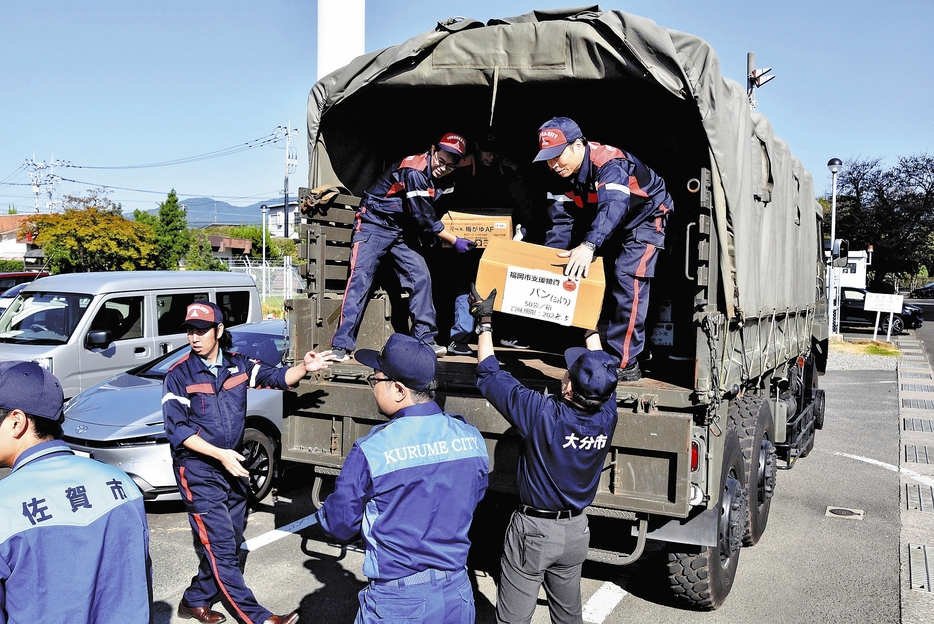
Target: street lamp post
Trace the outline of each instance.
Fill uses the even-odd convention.
[[[833,261],[834,246],[836,239],[836,208],[837,186],[837,175],[842,165],[842,161],[837,158],[833,158],[828,161],[827,166],[832,174],[832,196],[831,219],[830,245],[831,259],[829,278],[831,313],[831,334],[839,334],[839,311],[837,303],[837,267],[834,266]]]
[[[262,300],[265,302],[267,296],[266,289],[267,282],[266,253],[266,234],[267,214],[268,208],[266,204],[261,205],[262,219],[262,280],[263,284],[262,291]]]

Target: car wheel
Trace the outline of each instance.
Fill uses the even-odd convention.
[[[249,472],[249,483],[251,496],[258,502],[264,499],[271,492],[275,470],[275,442],[268,436],[257,429],[246,428],[240,452],[245,458],[242,464]]]
[[[902,333],[904,329],[904,323],[901,317],[897,315],[893,315],[891,325],[891,334],[897,335]],[[887,333],[889,333],[889,320],[888,316],[884,316],[882,323],[882,330]]]

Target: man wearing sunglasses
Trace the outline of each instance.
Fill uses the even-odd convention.
[[[337,361],[346,361],[355,348],[359,326],[373,282],[375,273],[384,256],[388,256],[400,280],[401,286],[410,293],[408,301],[412,325],[411,335],[419,341],[428,344],[439,358],[447,349],[435,342],[438,331],[432,295],[431,277],[425,260],[417,248],[440,239],[450,243],[460,254],[468,251],[474,244],[447,231],[437,217],[434,204],[444,191],[436,185],[437,180],[453,172],[465,153],[466,143],[463,137],[455,133],[447,133],[426,152],[409,156],[394,164],[365,193],[357,210],[351,249],[350,269],[342,304],[339,325],[332,339],[332,350]]]
[[[349,540],[361,532],[366,548],[363,571],[371,581],[359,594],[358,624],[381,621],[389,614],[406,622],[445,623],[474,622],[475,610],[472,588],[465,567],[470,544],[468,532],[476,505],[483,498],[488,482],[489,458],[481,433],[458,416],[445,414],[435,401],[437,359],[431,348],[408,335],[394,333],[380,352],[361,348],[355,359],[374,370],[367,380],[373,389],[378,411],[390,421],[372,428],[369,434],[354,443],[336,481],[336,488],[315,516],[322,529],[341,540]]]

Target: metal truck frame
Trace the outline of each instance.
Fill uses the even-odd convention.
[[[293,354],[330,345],[348,272],[353,209],[363,191],[394,159],[426,149],[439,134],[452,128],[471,136],[494,126],[520,162],[531,162],[536,127],[555,114],[573,117],[593,140],[630,149],[664,178],[675,203],[664,250],[651,287],[650,328],[642,381],[618,386],[619,421],[590,515],[613,518],[631,527],[616,551],[591,549],[590,558],[622,565],[637,560],[648,540],[666,542],[671,589],[694,608],[716,609],[730,592],[742,545],[753,546],[765,531],[778,470],[791,468],[811,450],[824,418],[824,396],[817,383],[826,366],[828,329],[821,228],[822,216],[810,175],[749,103],[744,87],[720,76],[717,57],[705,41],[626,13],[591,8],[539,12],[485,23],[455,18],[401,45],[363,56],[319,81],[309,94],[309,187],[300,191],[306,217],[300,228],[308,296],[287,302]],[[375,412],[366,378],[371,370],[352,361],[332,367],[300,385],[284,419],[281,459],[314,464],[316,505],[325,479],[336,476],[354,441],[384,419]],[[514,489],[516,444],[505,420],[476,391],[473,358],[448,356],[439,361],[439,401],[446,411],[462,414],[483,433],[491,458],[491,490]],[[406,328],[405,294],[386,276],[368,304],[357,347],[379,348],[394,330]],[[530,387],[557,392],[564,371],[560,350],[496,351],[504,366]],[[545,188],[531,171],[531,187]]]

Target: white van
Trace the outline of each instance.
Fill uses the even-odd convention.
[[[64,274],[45,277],[23,289],[0,317],[0,360],[33,360],[56,375],[62,385],[66,399],[116,374],[138,366],[187,343],[186,333],[181,328],[188,304],[197,301],[213,301],[223,310],[227,326],[260,321],[262,313],[256,284],[249,275],[223,272],[191,271],[129,271]]]

